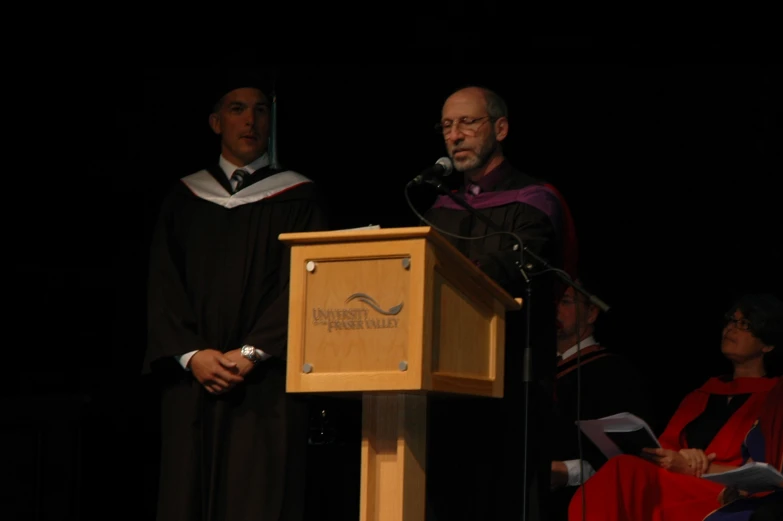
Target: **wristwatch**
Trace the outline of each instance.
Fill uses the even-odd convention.
[[[258,355],[254,346],[244,345],[241,349],[241,355],[249,360],[254,363],[258,363],[261,359]]]

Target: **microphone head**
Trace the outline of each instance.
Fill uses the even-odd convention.
[[[453,170],[453,163],[449,157],[442,157],[436,161],[436,165],[440,165],[443,169],[443,173],[440,175],[446,176],[450,175]]]

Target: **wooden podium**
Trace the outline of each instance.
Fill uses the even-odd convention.
[[[291,246],[291,264],[287,378],[288,393],[361,393],[362,402],[362,424],[360,516],[362,521],[425,521],[427,393],[437,392],[502,398],[504,373],[505,312],[521,308],[522,299],[514,299],[429,226],[405,228],[351,230],[280,234],[279,239]]]

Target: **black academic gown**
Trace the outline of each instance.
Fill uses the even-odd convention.
[[[657,424],[653,416],[651,389],[645,377],[631,361],[626,357],[597,345],[583,347],[581,357],[574,355],[558,364],[555,382],[555,412],[552,436],[553,459],[560,461],[580,459],[580,433],[576,424],[577,420],[595,419],[623,412],[629,412],[641,418],[654,429]],[[578,487],[570,486],[553,492],[551,519],[555,521],[567,521],[568,505]],[[581,435],[581,455],[597,471],[606,461],[606,457],[586,436]]]
[[[280,233],[324,230],[328,226],[314,184],[299,176],[289,180],[267,168],[257,171],[242,190],[229,199],[230,185],[218,166],[188,177],[176,185],[163,203],[152,241],[149,280],[149,342],[144,371],[156,374],[162,384],[161,419],[162,436],[158,520],[191,521],[301,520],[303,510],[308,417],[305,401],[285,391],[290,249],[277,239]],[[198,349],[234,350],[245,344],[253,345],[272,356],[251,371],[242,384],[222,396],[210,395],[173,357]],[[227,209],[241,198],[244,203]]]
[[[518,263],[520,258],[514,237],[496,234],[483,239],[467,240],[444,236],[514,297],[522,297],[531,308],[530,346],[533,351],[532,375],[526,405],[523,358],[527,321],[525,309],[507,314],[504,398],[432,397],[429,408],[427,494],[432,516],[438,521],[465,520],[522,519],[523,491],[527,492],[528,521],[547,519],[550,466],[548,431],[552,410],[555,340],[555,293],[563,289],[551,273],[532,277],[530,299]],[[466,187],[460,191],[467,201],[504,230],[515,233],[529,249],[555,267],[563,268],[568,255],[575,255],[573,228],[567,207],[554,189],[515,169],[506,161],[481,181],[481,193],[477,196],[465,195]],[[451,234],[478,237],[493,232],[486,224],[441,196],[424,216],[428,222]],[[526,461],[525,454],[525,416],[529,421]]]

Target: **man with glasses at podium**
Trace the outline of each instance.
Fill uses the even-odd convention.
[[[462,175],[461,186],[455,195],[473,209],[467,209],[444,192],[424,215],[424,225],[432,226],[512,296],[523,298],[523,309],[507,314],[504,396],[500,399],[477,397],[442,398],[431,402],[428,441],[428,502],[432,517],[440,521],[456,519],[547,519],[551,461],[547,445],[552,401],[556,341],[555,302],[566,286],[550,268],[565,270],[573,278],[576,268],[576,234],[568,207],[556,188],[517,169],[504,155],[503,145],[510,131],[507,103],[491,89],[470,85],[453,92],[444,103],[438,127],[455,170]],[[528,318],[526,306],[532,306]]]

